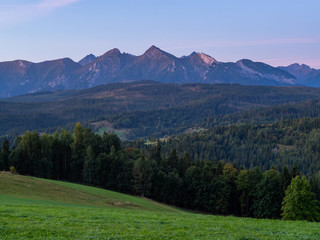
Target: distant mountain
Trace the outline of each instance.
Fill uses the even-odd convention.
[[[295,85],[320,86],[319,77],[319,70],[309,69],[303,65],[275,68],[264,63],[244,59],[236,62],[219,62],[207,54],[194,52],[188,56],[184,56],[179,58],[152,45],[145,53],[139,56],[135,56],[127,53],[121,53],[119,49],[112,49],[98,58],[91,54],[85,57],[77,63],[68,58],[38,63],[33,63],[21,60],[0,63],[0,97],[6,97],[39,91],[55,90],[60,89],[84,89],[104,84],[116,82],[127,82],[141,80],[152,80],[164,83],[234,83],[246,85],[261,85],[286,86]]]
[[[106,53],[77,71],[74,72],[70,82],[66,87],[67,88],[72,89],[87,88],[113,82],[116,75],[120,72],[126,67],[132,64],[135,57],[130,54],[122,53],[116,48],[106,52]],[[121,79],[120,83],[121,82],[127,79]]]
[[[82,59],[78,62],[80,65],[84,66],[92,62],[98,58],[92,54],[90,54],[88,55]]]
[[[246,85],[259,85],[280,86],[295,85],[296,79],[293,75],[281,69],[278,69],[264,63],[251,61],[251,60],[244,59],[238,61],[235,63],[219,63],[208,72],[206,76],[206,80],[211,83],[236,83]]]
[[[183,77],[184,71],[184,67],[180,60],[176,57],[152,45],[143,55],[135,57],[132,63],[114,77],[113,81],[132,80],[145,80],[149,79],[165,83],[181,83],[185,82]]]
[[[297,84],[308,86],[319,87],[320,85],[320,70],[314,69],[308,66],[309,65],[295,63],[286,67],[284,67],[282,66],[278,68],[286,71],[295,76],[297,80]]]
[[[33,63],[21,60],[0,63],[0,81],[1,85],[0,92],[0,97],[8,97],[28,93],[39,91],[57,89],[64,89],[68,83],[69,80],[74,71],[82,68],[82,66],[68,58],[63,58],[65,59],[60,59],[51,61],[47,61],[39,63]]]

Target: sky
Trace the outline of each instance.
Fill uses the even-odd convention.
[[[0,0],[0,61],[8,61],[20,59],[36,62],[68,57],[76,61],[91,53],[99,57],[110,49],[117,48],[121,51],[141,56],[152,44],[178,57],[191,54],[193,51],[206,53],[219,61],[228,62],[234,62],[241,59],[250,59],[254,61],[261,61],[274,66],[284,66],[294,63],[307,64],[314,68],[320,69],[320,12],[320,0],[270,0],[266,1],[254,0],[175,0]]]

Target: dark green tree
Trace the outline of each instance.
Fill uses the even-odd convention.
[[[41,157],[36,161],[35,162],[35,170],[34,174],[37,176],[45,178],[52,178],[53,162],[53,152],[52,150],[53,138],[51,135],[43,134],[40,138],[41,150],[40,148],[41,153]]]
[[[153,173],[151,160],[143,156],[141,156],[134,162],[133,171],[133,188],[135,192],[139,194],[143,197],[146,195],[148,195],[150,190],[152,186],[151,178]]]
[[[236,181],[237,189],[240,195],[239,199],[240,201],[241,211],[241,215],[244,216],[248,217],[252,217],[254,216],[253,211],[253,204],[254,202],[257,198],[258,189],[258,185],[260,182],[262,178],[262,174],[258,168],[253,168],[255,169],[245,170],[241,170],[238,176]]]
[[[72,151],[71,147],[73,143],[74,139],[72,135],[69,131],[64,129],[60,133],[60,139],[59,137],[60,143],[60,149],[56,149],[54,150],[58,150],[61,152],[59,166],[60,175],[62,179],[70,179],[71,162],[72,158]]]
[[[84,159],[86,152],[85,139],[84,134],[84,130],[81,124],[82,123],[77,122],[74,128],[74,141],[71,146],[72,150],[72,158],[70,176],[71,174],[71,180],[76,181],[82,181],[82,177],[83,169]]]
[[[28,131],[18,139],[18,146],[14,149],[10,155],[10,165],[13,165],[20,174],[26,174],[35,176],[39,176],[36,174],[45,169],[40,168],[38,162],[41,162],[41,143],[40,138],[38,132],[35,131],[33,132]]]
[[[314,175],[311,179],[311,184],[312,190],[316,195],[317,200],[320,201],[320,171]]]
[[[176,149],[175,148],[171,151],[170,156],[168,160],[168,165],[174,170],[178,170],[179,162],[179,157],[178,157]]]
[[[261,181],[257,187],[257,198],[254,202],[254,217],[261,218],[270,218],[274,219],[279,218],[280,214],[281,204],[282,199],[281,192],[282,191],[281,186],[280,176],[278,171],[274,169],[265,171]]]
[[[98,168],[97,170],[97,163],[95,158],[95,154],[91,146],[88,146],[86,153],[83,170],[83,180],[87,183],[91,184],[96,182]]]
[[[238,195],[237,190],[236,182],[239,171],[234,165],[230,163],[226,163],[224,166],[223,170],[223,174],[222,176],[224,180],[226,183],[229,204],[229,208],[227,214],[231,214],[238,215],[240,214],[240,204]]]
[[[3,141],[2,146],[2,151],[0,155],[1,155],[2,164],[0,168],[0,170],[8,170],[9,168],[9,160],[10,150],[11,152],[10,147],[9,140],[7,138]]]
[[[287,188],[290,184],[291,183],[292,177],[289,171],[287,166],[284,166],[282,169],[280,178],[281,180],[282,195],[282,199],[284,197],[285,193],[285,192]]]
[[[187,189],[186,190],[186,196],[187,204],[193,208],[204,211],[212,213],[221,214],[227,214],[229,206],[229,194],[227,184],[224,180],[220,175],[218,164],[211,161],[204,161],[190,167],[186,172],[185,180]]]
[[[297,166],[296,163],[294,163],[291,170],[291,179],[296,177],[297,176],[301,175],[300,174]]]

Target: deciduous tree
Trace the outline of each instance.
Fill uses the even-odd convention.
[[[292,181],[290,185],[286,191],[285,196],[282,203],[282,208],[283,214],[282,212],[283,219],[288,220],[299,220],[316,221],[320,221],[319,206],[319,202],[316,200],[315,195],[311,190],[311,187],[305,176],[300,177],[296,176]]]

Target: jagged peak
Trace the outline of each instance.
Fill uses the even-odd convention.
[[[149,51],[160,50],[160,51],[162,50],[154,45],[153,45],[146,50]]]
[[[115,55],[121,54],[120,50],[118,48],[114,48],[105,53],[105,55],[110,55],[117,54]]]
[[[119,49],[118,48],[114,48],[110,50],[105,53],[99,57],[97,58],[93,61],[91,62],[95,62],[105,58],[106,57],[112,57],[121,55],[121,53]]]
[[[214,63],[218,63],[218,61],[212,57],[202,52],[197,52],[193,51],[190,55],[181,57],[184,58],[186,58],[195,57],[195,56],[201,59],[205,64],[210,66],[211,65]]]
[[[92,54],[90,54],[81,59],[78,63],[82,65],[83,66],[84,66],[90,63],[96,59],[98,58],[94,55]]]
[[[82,59],[80,61],[84,59],[95,59],[98,57],[96,56],[95,55],[91,53],[92,54],[89,54]]]
[[[147,49],[143,55],[140,56],[145,57],[152,59],[155,59],[159,57],[160,56],[166,56],[166,57],[171,59],[175,59],[177,58],[173,55],[164,51],[157,47],[153,45],[151,47]]]
[[[163,51],[159,48],[154,45],[153,45],[147,49],[144,54],[145,55],[153,55],[163,53]]]
[[[202,60],[202,61],[208,65],[212,65],[213,63],[217,63],[217,60],[210,56],[206,54],[201,52],[202,53],[196,53]]]
[[[187,58],[191,57],[198,54],[196,53],[198,52],[193,51],[190,55],[180,57],[183,58]]]
[[[303,69],[311,69],[311,67],[305,64],[294,63],[295,64],[288,65],[287,67],[289,68],[293,68],[300,69],[298,68]]]

